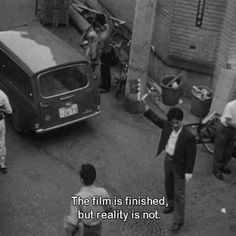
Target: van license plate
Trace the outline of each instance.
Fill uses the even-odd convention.
[[[78,113],[78,109],[77,104],[72,104],[71,106],[67,107],[63,107],[59,108],[59,116],[60,118],[64,118]]]

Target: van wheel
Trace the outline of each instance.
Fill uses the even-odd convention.
[[[24,133],[25,131],[26,130],[21,118],[19,112],[15,109],[13,107],[13,112],[11,116],[12,123],[14,130],[18,133]]]

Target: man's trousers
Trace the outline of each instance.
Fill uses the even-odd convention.
[[[109,52],[107,53],[102,53],[101,58],[101,88],[105,89],[107,92],[110,91],[111,87],[111,66],[110,62],[111,58],[111,53]]]
[[[226,127],[222,124],[220,123],[218,126],[217,133],[216,131],[215,145],[214,156],[213,167],[213,171],[221,171],[222,168],[226,167],[226,166],[232,157],[232,155],[234,147],[234,141],[236,130],[230,127]]]
[[[166,195],[169,207],[173,207],[174,208],[173,215],[173,223],[181,224],[184,223],[184,219],[185,201],[185,178],[178,175],[175,170],[173,160],[171,156],[167,154],[165,158],[165,187]]]

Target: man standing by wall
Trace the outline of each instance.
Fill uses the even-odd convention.
[[[225,107],[219,123],[218,126],[216,134],[215,145],[214,157],[213,166],[213,173],[215,177],[221,180],[225,179],[222,173],[228,174],[232,173],[230,169],[226,167],[232,156],[233,151],[236,132],[236,99],[231,101],[225,106]]]
[[[149,108],[147,104],[145,104],[146,106],[144,115],[151,120],[151,121],[162,129],[161,137],[157,154],[158,155],[164,150],[166,155],[165,158],[164,168],[165,174],[165,187],[166,195],[168,203],[168,207],[164,209],[164,213],[171,213],[173,210],[173,224],[171,230],[177,232],[183,226],[184,222],[185,196],[185,182],[187,182],[192,178],[192,174],[195,162],[196,152],[196,142],[194,137],[192,133],[182,124],[183,118],[183,112],[180,108],[176,107],[171,108],[168,112],[167,115],[168,120],[162,119],[151,110]]]
[[[5,113],[11,114],[12,112],[12,108],[10,104],[9,100],[6,94],[1,90],[0,91],[0,168],[3,173],[7,173],[6,158],[6,154],[5,135],[5,123],[4,116],[5,118]]]

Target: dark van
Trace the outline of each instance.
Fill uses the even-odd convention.
[[[41,26],[35,26],[31,27],[28,26],[12,30],[0,32],[0,87],[8,96],[13,108],[12,120],[13,126],[17,132],[22,132],[28,129],[37,133],[41,133],[65,126],[94,116],[100,114],[100,96],[88,62],[85,57],[45,28]]]

